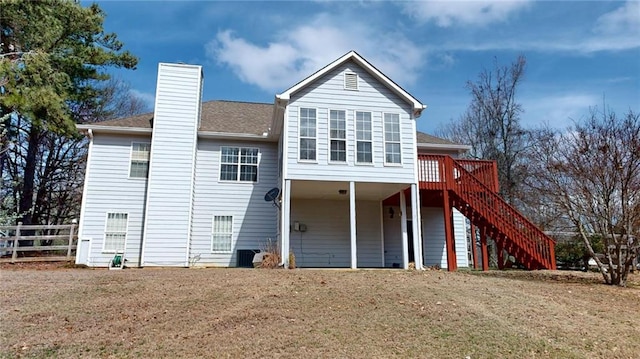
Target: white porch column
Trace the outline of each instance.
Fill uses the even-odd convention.
[[[404,190],[400,191],[400,211],[401,213],[400,218],[401,222],[402,242],[403,266],[404,270],[409,269],[408,252],[408,245],[407,220],[407,213],[406,200]]]
[[[356,270],[357,266],[356,227],[356,205],[355,182],[351,181],[350,184],[349,194],[350,196],[350,236],[351,258],[351,268]]]
[[[290,238],[290,221],[291,199],[291,180],[285,180],[284,183],[283,195],[281,209],[281,246],[281,257],[284,268],[288,268],[289,264],[289,254],[290,248],[289,244]]]
[[[416,269],[419,270],[423,269],[422,246],[421,221],[421,208],[419,198],[419,190],[417,184],[411,184],[411,197],[412,219],[412,226],[414,253],[414,258]]]

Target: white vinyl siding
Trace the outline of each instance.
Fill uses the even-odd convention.
[[[443,268],[447,268],[447,256],[443,208],[422,207],[423,233],[423,249],[424,265],[429,266],[437,265]],[[460,267],[468,267],[469,263],[468,259],[467,238],[465,217],[457,210],[453,208],[453,227],[457,265]]]
[[[356,163],[373,163],[373,150],[372,133],[371,112],[365,112],[355,111],[356,125]]]
[[[291,223],[299,222],[307,227],[306,232],[292,231],[290,235],[290,250],[294,253],[297,267],[318,267],[348,268],[351,266],[350,239],[349,200],[299,199],[292,199],[291,208]],[[357,252],[357,266],[364,268],[382,267],[382,255],[383,251],[381,237],[380,212],[380,203],[376,201],[358,201],[356,202]]]
[[[310,108],[300,108],[300,114],[299,116],[300,120],[299,127],[300,131],[299,136],[299,159],[305,161],[316,161],[317,145],[317,134],[316,130],[317,122],[317,113],[316,109]]]
[[[219,180],[224,181],[253,182],[258,182],[258,173],[259,151],[257,148],[225,147],[221,147],[220,170]]]
[[[148,174],[150,151],[151,143],[142,143],[132,142],[131,154],[130,167],[129,177],[134,178],[147,178]]]
[[[352,180],[358,182],[387,183],[415,183],[415,162],[411,160],[416,150],[413,111],[412,106],[354,62],[348,62],[337,67],[307,86],[292,94],[284,116],[285,124],[283,138],[285,142],[282,147],[284,152],[284,175],[286,179],[299,180],[316,180],[337,181]],[[401,154],[402,166],[385,164],[383,113],[399,114],[401,141]],[[316,157],[314,161],[300,161],[300,108],[316,108]],[[346,162],[340,162],[338,167],[331,159],[330,110],[346,110]],[[367,112],[371,114],[371,127],[372,163],[356,163],[356,112]],[[358,77],[358,91],[345,91],[344,86],[344,73],[356,73]]]
[[[213,216],[212,236],[211,247],[211,251],[215,253],[227,253],[231,252],[232,248],[233,230],[233,216]]]
[[[189,250],[190,266],[219,266],[223,267],[236,266],[238,250],[258,250],[263,247],[267,238],[277,239],[277,221],[278,211],[272,203],[264,201],[264,194],[274,187],[279,187],[278,174],[278,144],[270,142],[257,142],[205,139],[200,138],[198,145],[194,194],[193,221],[191,232],[192,239]],[[260,154],[259,165],[259,182],[219,181],[220,153],[222,147],[236,147],[257,148]],[[233,239],[231,251],[224,253],[212,252],[213,216],[233,216]]]
[[[330,162],[346,162],[346,111],[342,110],[330,110],[329,122],[330,132],[329,130],[330,140]]]
[[[197,127],[200,116],[201,98],[202,70],[200,66],[180,64],[170,64],[160,63],[157,82],[148,183],[147,188],[144,236],[142,243],[142,266],[188,266],[188,257],[192,211],[194,172],[196,161]]]
[[[398,114],[384,113],[384,137],[385,159],[385,164],[401,164],[401,144],[400,121]]]
[[[88,254],[87,265],[97,267],[106,267],[112,258],[113,254],[103,252],[105,235],[106,213],[111,212],[127,213],[128,217],[125,256],[128,265],[137,267],[139,258],[142,228],[145,189],[147,180],[143,178],[134,181],[129,178],[132,142],[148,142],[149,138],[141,136],[120,136],[95,133],[88,163],[86,184],[84,190],[85,199],[83,216],[80,220],[82,224],[78,237],[84,240],[90,239],[91,246]]]
[[[128,223],[128,213],[108,212],[106,217],[105,232],[103,246],[103,252],[118,253],[124,252]]]

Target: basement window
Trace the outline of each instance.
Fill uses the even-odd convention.
[[[124,253],[128,221],[128,213],[123,213],[109,212],[107,215],[105,229],[105,236],[103,244],[103,252],[116,253]]]
[[[232,249],[233,223],[233,216],[217,216],[217,215],[213,217],[212,240],[211,247],[211,251],[215,253],[230,253]]]

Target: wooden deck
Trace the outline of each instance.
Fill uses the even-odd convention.
[[[512,256],[521,264],[529,269],[555,269],[555,242],[498,195],[498,181],[496,164],[492,161],[461,160],[439,155],[419,155],[419,185],[423,202],[441,203],[444,209],[445,229],[447,240],[448,265],[450,270],[456,270],[455,249],[451,220],[451,209],[455,208],[468,218],[472,225],[472,237],[480,236],[483,262],[482,268],[488,270],[487,237],[494,240],[498,248],[498,263],[503,265],[504,251]],[[473,248],[474,266],[478,266],[474,244]]]

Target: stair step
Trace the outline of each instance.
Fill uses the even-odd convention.
[[[487,235],[495,241],[501,247],[528,269],[539,269],[544,268],[555,269],[555,258],[552,258],[555,242],[536,227],[516,210],[498,196],[454,159],[447,157],[445,161],[445,177],[455,178],[454,182],[447,187],[451,195],[453,206],[464,215],[476,226],[480,228],[486,228]],[[453,176],[454,172],[458,176]]]

